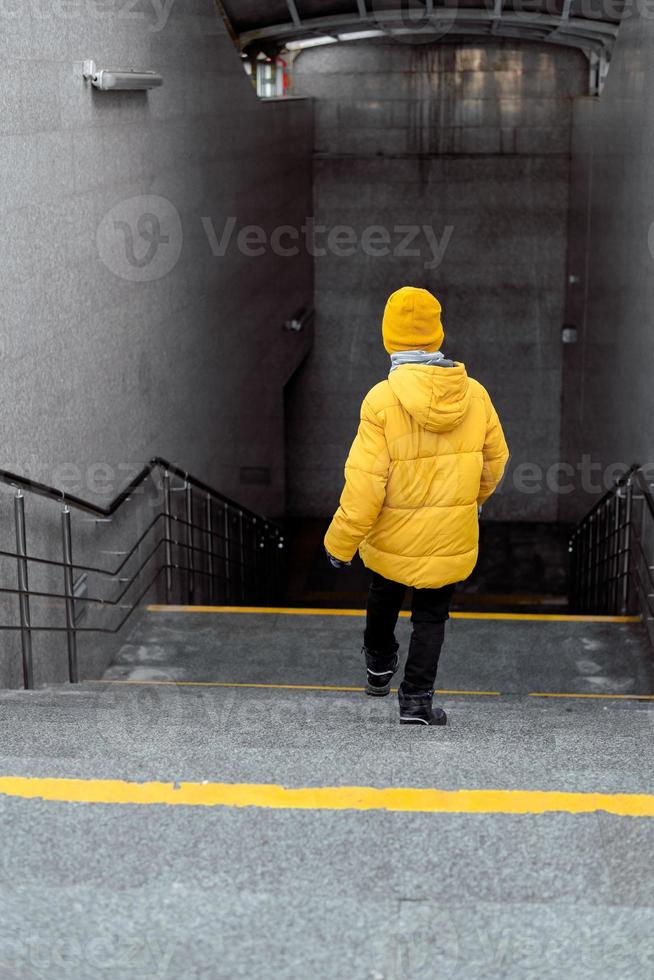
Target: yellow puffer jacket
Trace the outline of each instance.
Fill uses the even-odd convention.
[[[338,509],[325,538],[326,551],[342,561],[349,561],[358,549],[365,565],[388,579],[417,588],[434,588],[466,579],[474,569],[478,554],[478,507],[493,493],[503,474],[509,454],[498,416],[484,387],[468,376],[463,363],[450,367],[415,364],[403,364],[370,391],[363,402],[359,428],[345,466],[346,482]]]

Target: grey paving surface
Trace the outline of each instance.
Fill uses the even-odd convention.
[[[443,788],[509,788],[652,792],[654,703],[606,702],[554,702],[512,697],[493,699],[442,697],[451,720],[447,728],[416,732],[398,725],[395,698],[376,701],[355,694],[176,687],[127,687],[97,684],[85,690],[59,689],[26,695],[13,692],[0,695],[2,772],[18,775],[62,776],[141,779],[276,782],[288,785],[338,785],[343,784],[437,786]]]
[[[276,682],[345,685],[362,685],[361,656],[363,616],[299,616],[283,614],[206,614],[153,613],[143,619],[105,676],[116,678],[147,678],[156,670],[171,678],[250,682]],[[624,624],[450,619],[437,685],[444,689],[491,690],[518,694],[539,691],[627,694],[654,692],[654,662],[640,625]],[[398,622],[397,637],[405,655],[411,623],[405,617]]]
[[[654,820],[557,813],[537,816],[306,811],[71,804],[0,798],[0,977],[198,977],[353,978],[359,980],[598,977],[650,978],[654,965],[654,881],[647,859],[654,846]],[[654,703],[622,701],[554,701],[515,694],[498,698],[444,697],[452,722],[446,730],[408,730],[397,725],[395,699],[373,701],[355,693],[98,683],[0,695],[0,770],[1,774],[326,785],[347,784],[652,792]],[[184,617],[191,630],[183,644],[180,618],[167,615],[142,624],[111,673],[132,670],[166,679],[176,670],[186,676],[260,677],[264,654],[255,652],[264,627],[249,617],[215,618]],[[348,649],[360,622],[279,619],[265,630],[269,643],[268,682],[285,682],[294,665],[305,681],[329,679],[323,653],[332,645],[332,672],[343,682],[358,682],[361,662]],[[646,655],[637,631],[601,628],[583,636],[601,645],[603,669],[623,677],[634,663],[646,678]],[[451,676],[469,677],[459,658],[492,632],[462,620],[451,633]],[[555,626],[540,633],[543,655],[553,670],[557,642],[575,666],[574,642]],[[520,640],[515,632],[515,662],[535,659],[533,636]],[[580,676],[559,664],[555,679],[569,688]]]
[[[299,977],[534,977],[651,976],[653,910],[651,889],[638,871],[631,852],[652,845],[652,830],[631,836],[638,821],[550,815],[542,818],[281,812],[276,813],[66,806],[12,801],[1,806],[2,827],[13,829],[16,848],[3,870],[0,946],[3,962],[24,961],[38,968],[12,974],[20,976]]]

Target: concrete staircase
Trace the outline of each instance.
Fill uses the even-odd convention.
[[[0,788],[0,823],[6,843],[0,879],[0,958],[11,976],[60,977],[248,977],[407,980],[438,977],[493,978],[650,978],[654,947],[654,883],[647,860],[654,846],[654,820],[601,811],[575,812],[565,800],[551,812],[491,812],[496,795],[515,790],[518,799],[540,791],[575,794],[638,794],[651,801],[654,721],[651,656],[638,624],[528,620],[455,619],[450,623],[439,683],[451,723],[444,729],[401,728],[394,698],[371,700],[361,694],[360,615],[167,612],[146,613],[104,679],[74,687],[0,694],[0,770],[17,778],[15,794]],[[239,789],[269,798],[276,786],[310,789],[359,787],[411,797],[412,790],[483,791],[492,804],[453,812],[339,808],[319,803],[276,807],[251,799],[243,805],[120,805],[125,784],[137,804],[141,787],[162,786]],[[398,631],[405,647],[409,623],[402,618]]]
[[[350,611],[280,612],[196,612],[190,611],[148,611],[105,675],[108,680],[158,680],[359,687],[364,683],[361,652],[364,615]],[[631,621],[555,617],[455,614],[448,624],[437,687],[447,690],[497,692],[506,695],[529,695],[536,692],[631,695],[654,692],[654,660],[641,625]],[[396,635],[405,653],[411,628],[408,616],[402,613]]]

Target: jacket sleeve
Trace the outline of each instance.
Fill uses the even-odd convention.
[[[477,502],[480,506],[492,495],[502,478],[509,455],[509,451],[497,413],[488,394],[484,391],[486,406],[486,432],[483,450],[483,466],[480,484],[480,488]]]
[[[376,522],[384,502],[390,462],[390,458],[383,426],[366,398],[362,406],[358,431],[350,450],[345,466],[345,485],[340,500],[340,504],[324,539],[325,547],[330,554],[342,561],[350,561],[361,543]]]

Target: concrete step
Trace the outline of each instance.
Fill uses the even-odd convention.
[[[109,679],[160,679],[272,684],[302,684],[324,686],[360,686],[364,683],[361,652],[364,615],[330,614],[241,613],[157,611],[145,615],[105,676]],[[491,617],[450,619],[437,683],[440,689],[525,694],[538,692],[631,695],[654,693],[654,660],[641,624],[533,617],[500,619]],[[396,634],[404,656],[408,645],[410,621],[402,616]]]
[[[445,695],[438,698],[448,711],[449,723],[445,729],[416,729],[399,726],[396,698],[372,699],[356,692],[220,687],[211,686],[101,681],[29,693],[8,691],[0,695],[1,728],[0,771],[20,776],[142,780],[271,783],[289,786],[341,785],[437,787],[441,789],[484,788],[600,792],[650,793],[654,759],[654,702]]]
[[[145,783],[262,789],[366,787],[366,792],[418,789],[477,790],[494,799],[499,793],[650,794],[654,759],[654,701],[613,698],[548,698],[506,692],[509,686],[590,686],[589,677],[643,693],[649,680],[649,654],[639,627],[628,624],[453,620],[442,680],[458,687],[503,689],[503,694],[446,694],[441,697],[451,719],[447,728],[400,728],[395,698],[369,699],[358,690],[331,689],[361,686],[360,617],[177,613],[146,615],[106,677],[74,687],[0,693],[0,774],[0,821],[6,842],[0,862],[0,955],[11,976],[243,978],[262,975],[288,980],[311,976],[334,980],[396,980],[430,978],[557,980],[563,971],[577,980],[606,976],[651,977],[654,885],[646,857],[654,846],[654,820],[556,807],[550,812],[477,811],[435,812],[217,805],[126,805],[119,800],[124,780],[137,795]],[[88,802],[97,786],[115,794],[109,802]],[[403,619],[399,631],[404,644],[409,624]],[[305,681],[311,689],[282,686]]]

